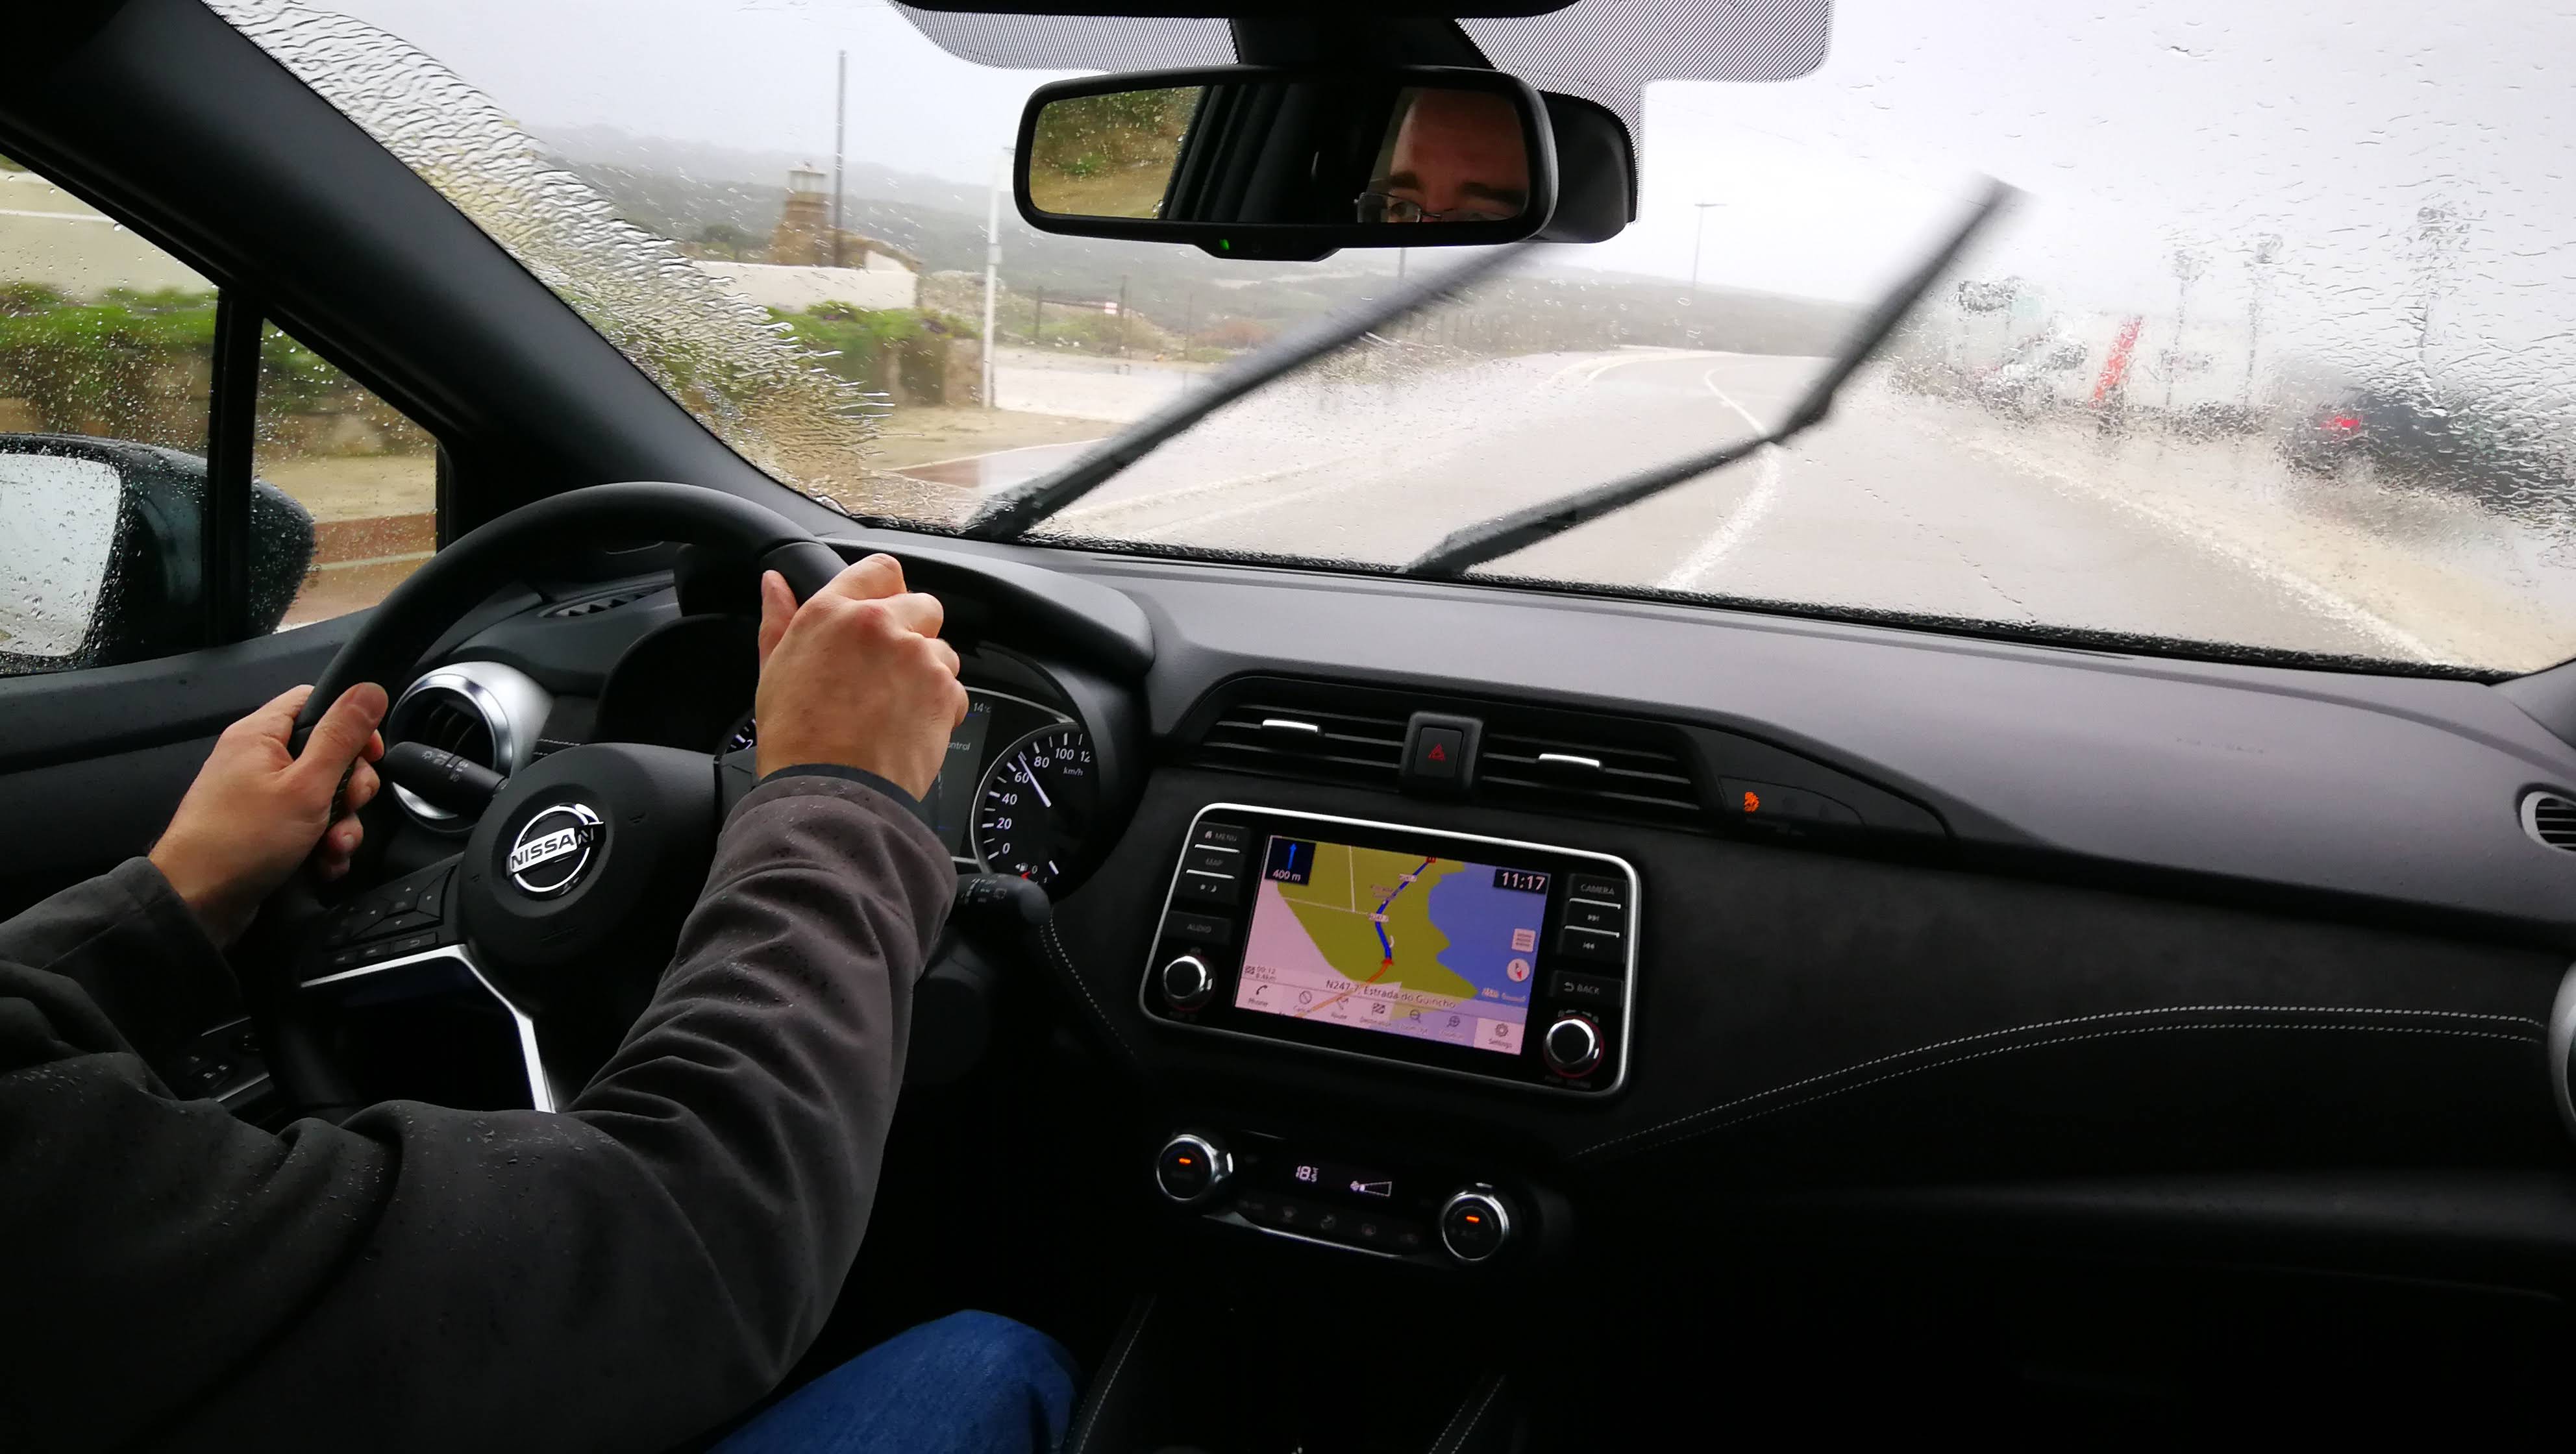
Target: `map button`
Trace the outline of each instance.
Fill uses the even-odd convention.
[[[1619,979],[1557,970],[1551,977],[1548,988],[1551,999],[1570,1003],[1615,1008],[1623,1000],[1624,986]]]
[[[1243,868],[1243,855],[1237,850],[1201,844],[1189,849],[1184,865],[1186,869],[1235,875]]]

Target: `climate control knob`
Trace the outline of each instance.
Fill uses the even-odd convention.
[[[1511,1236],[1511,1218],[1507,1204],[1492,1187],[1481,1184],[1457,1191],[1444,1205],[1437,1224],[1441,1243],[1455,1260],[1469,1264],[1482,1263],[1500,1252]]]
[[[1205,963],[1195,955],[1183,954],[1165,963],[1159,973],[1159,983],[1166,1002],[1175,1010],[1194,1011],[1205,1006],[1213,996],[1215,985],[1213,973]]]
[[[1156,1184],[1166,1197],[1184,1206],[1197,1205],[1215,1196],[1232,1174],[1231,1158],[1213,1136],[1184,1132],[1174,1135],[1158,1152],[1154,1166]]]
[[[1600,1030],[1592,1021],[1580,1015],[1567,1014],[1556,1020],[1543,1034],[1540,1044],[1541,1059],[1553,1072],[1569,1078],[1579,1078],[1589,1074],[1600,1065],[1604,1054],[1604,1041]]]

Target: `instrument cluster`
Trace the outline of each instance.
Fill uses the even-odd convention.
[[[1078,862],[1092,832],[1099,801],[1094,747],[1084,728],[1067,713],[1035,701],[982,687],[968,686],[969,709],[950,738],[945,766],[917,811],[961,867],[1021,877],[1044,886],[1053,884]],[[757,723],[748,714],[734,726],[719,749],[729,753],[757,746]]]

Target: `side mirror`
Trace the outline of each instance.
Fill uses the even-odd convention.
[[[203,457],[156,446],[70,435],[0,434],[0,676],[107,665],[171,655],[202,643],[207,604],[203,551],[207,472]],[[312,517],[300,504],[270,485],[255,482],[250,512],[249,625],[254,635],[273,631],[298,592],[314,552]]]
[[[1496,72],[1444,67],[1341,68],[1217,67],[1079,79],[1040,87],[1025,108],[1015,153],[1015,195],[1022,217],[1037,230],[1061,234],[1193,243],[1218,256],[1310,260],[1341,248],[1503,244],[1538,234],[1555,212],[1558,180],[1552,130],[1539,95],[1520,80]]]

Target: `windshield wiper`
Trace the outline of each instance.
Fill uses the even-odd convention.
[[[1524,242],[1496,248],[1425,280],[1401,286],[1346,313],[1331,316],[1288,333],[1269,346],[1235,360],[1211,376],[1207,384],[1150,413],[1066,466],[996,497],[965,524],[960,533],[970,539],[1008,541],[1069,506],[1207,415],[1317,358],[1442,299],[1518,258],[1532,243]]]
[[[1638,503],[1770,445],[1782,443],[1826,418],[1839,390],[1880,347],[1965,248],[2018,194],[2017,190],[1991,177],[1985,190],[1953,233],[1868,313],[1850,340],[1781,423],[1757,435],[1460,528],[1402,569],[1407,575],[1452,576]]]

